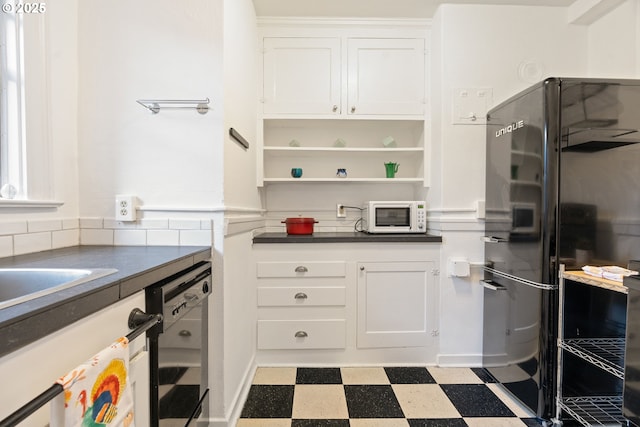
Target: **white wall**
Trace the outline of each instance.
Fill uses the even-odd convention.
[[[588,28],[588,67],[589,75],[593,77],[640,78],[640,6],[636,0],[628,0],[592,24]]]
[[[223,201],[223,105],[222,26],[223,14],[222,1],[207,1],[173,2],[166,0],[144,0],[133,3],[123,0],[105,2],[79,2],[79,30],[80,82],[79,107],[80,215],[85,216],[113,217],[115,194],[135,194],[143,205],[181,208],[217,206]],[[136,103],[137,99],[201,99],[209,97],[212,109],[203,116],[193,110],[163,110],[155,116]]]
[[[210,418],[213,424],[224,426],[242,407],[243,386],[251,381],[256,342],[255,334],[256,324],[255,310],[247,309],[256,306],[251,251],[253,227],[261,223],[258,216],[261,208],[260,196],[256,184],[256,97],[255,84],[258,72],[256,68],[257,36],[256,16],[251,0],[224,0],[223,38],[224,42],[223,66],[224,84],[224,151],[223,155],[224,161],[224,193],[225,217],[224,222],[216,224],[214,241],[216,264],[216,271],[221,279],[215,281],[213,318],[211,326],[214,330],[213,355],[210,359],[211,368],[209,376],[212,390]],[[249,143],[249,149],[245,149],[229,137],[228,128],[235,128]],[[246,221],[253,225],[242,227]],[[252,219],[257,219],[256,224],[251,223]]]
[[[433,20],[432,70],[432,92],[433,128],[432,137],[434,172],[428,202],[432,210],[431,227],[441,232],[443,236],[440,262],[443,270],[440,279],[441,292],[440,309],[440,352],[438,364],[479,364],[482,350],[482,329],[483,289],[478,283],[482,272],[478,269],[472,269],[472,277],[463,279],[447,277],[447,260],[452,257],[465,257],[471,262],[483,261],[482,222],[476,216],[476,202],[484,199],[485,149],[485,125],[463,124],[452,124],[452,95],[455,88],[492,88],[493,100],[488,107],[496,105],[519,91],[548,76],[587,76],[587,27],[567,24],[566,9],[550,7],[484,6],[464,5],[441,5]]]

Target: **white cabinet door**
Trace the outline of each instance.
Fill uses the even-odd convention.
[[[348,98],[347,113],[355,115],[422,115],[425,111],[425,52],[424,39],[354,39],[348,39]]]
[[[434,305],[430,302],[433,291],[433,262],[372,262],[368,263],[358,263],[357,294],[357,348],[426,346],[432,329],[429,307]]]
[[[151,425],[150,420],[150,379],[149,356],[146,346],[146,333],[130,343],[129,380],[132,388],[134,399],[134,420],[136,426],[146,426]]]
[[[341,86],[340,55],[340,38],[264,38],[263,71],[263,114],[283,113],[290,114],[323,114],[336,115],[340,114],[340,90]]]

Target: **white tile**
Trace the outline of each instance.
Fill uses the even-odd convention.
[[[80,240],[80,233],[79,229],[67,229],[69,230],[52,231],[52,247],[53,249],[78,245]]]
[[[14,255],[30,253],[42,251],[51,249],[52,245],[52,237],[50,232],[44,232],[40,233],[19,234],[14,235]]]
[[[80,218],[80,228],[85,229],[99,229],[103,228],[103,218]]]
[[[58,219],[50,219],[48,220],[28,220],[27,225],[28,223],[28,232],[33,233],[49,231],[60,230],[62,229],[62,221]]]
[[[291,419],[260,419],[242,418],[237,421],[236,427],[291,427]]]
[[[82,228],[80,232],[80,243],[83,245],[113,245],[114,239],[114,230],[98,229],[86,229]]]
[[[392,384],[393,390],[406,418],[460,418],[459,413],[438,384]]]
[[[211,234],[211,230],[180,230],[180,246],[210,246],[212,241]]]
[[[271,385],[295,385],[297,370],[295,367],[258,367],[254,376],[252,384]]]
[[[349,422],[350,427],[409,427],[408,421],[405,419],[381,418],[376,419],[350,419]]]
[[[63,220],[62,218],[62,223],[63,229],[76,229],[80,228],[80,223],[79,218],[64,218]]]
[[[147,219],[140,219],[140,228],[147,229],[169,229],[169,219],[153,218],[149,218]]]
[[[390,382],[383,367],[345,367],[341,369],[341,373],[343,384],[359,385],[370,384],[389,384]]]
[[[179,230],[200,230],[200,219],[169,219],[169,228]]]
[[[0,223],[0,235],[11,235],[18,234],[27,233],[28,229],[26,220],[22,221],[9,221]]]
[[[137,222],[133,221],[119,221],[112,218],[105,218],[103,221],[103,228],[108,229],[134,229],[138,228]]]
[[[0,236],[0,257],[5,257],[14,255],[13,254],[13,237],[11,236]]]
[[[295,385],[292,413],[292,418],[296,419],[345,419],[349,418],[345,394],[343,385],[339,384],[325,385],[299,385]]]
[[[159,230],[151,229],[147,231],[147,245],[162,246],[166,245],[169,246],[178,246],[180,238],[180,232],[177,230]]]
[[[115,229],[114,232],[114,245],[146,245],[146,237],[147,235],[146,230],[125,230]]]
[[[431,367],[427,367],[428,370],[437,383],[442,384],[480,384],[484,382],[469,368],[453,368]]]
[[[498,418],[486,417],[481,418],[463,418],[469,427],[524,427],[527,425],[518,418],[512,417],[504,417]]]

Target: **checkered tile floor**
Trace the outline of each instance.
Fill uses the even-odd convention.
[[[398,427],[539,427],[540,423],[522,406],[502,391],[497,384],[488,383],[482,369],[421,367],[356,367],[352,368],[258,368],[242,412],[236,427]]]

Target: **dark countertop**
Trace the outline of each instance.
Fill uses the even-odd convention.
[[[428,234],[369,234],[362,232],[320,232],[310,235],[287,235],[286,232],[273,232],[269,233],[265,233],[254,236],[253,241],[254,244],[270,243],[369,243],[389,243],[393,242],[400,243],[438,243],[442,242],[442,237]]]
[[[119,301],[142,290],[149,285],[178,272],[198,262],[210,259],[211,247],[179,246],[76,246],[4,258],[0,258],[0,268],[116,268],[117,272],[87,282],[79,285],[12,306],[0,309],[0,356],[6,354],[73,323],[84,317]]]

